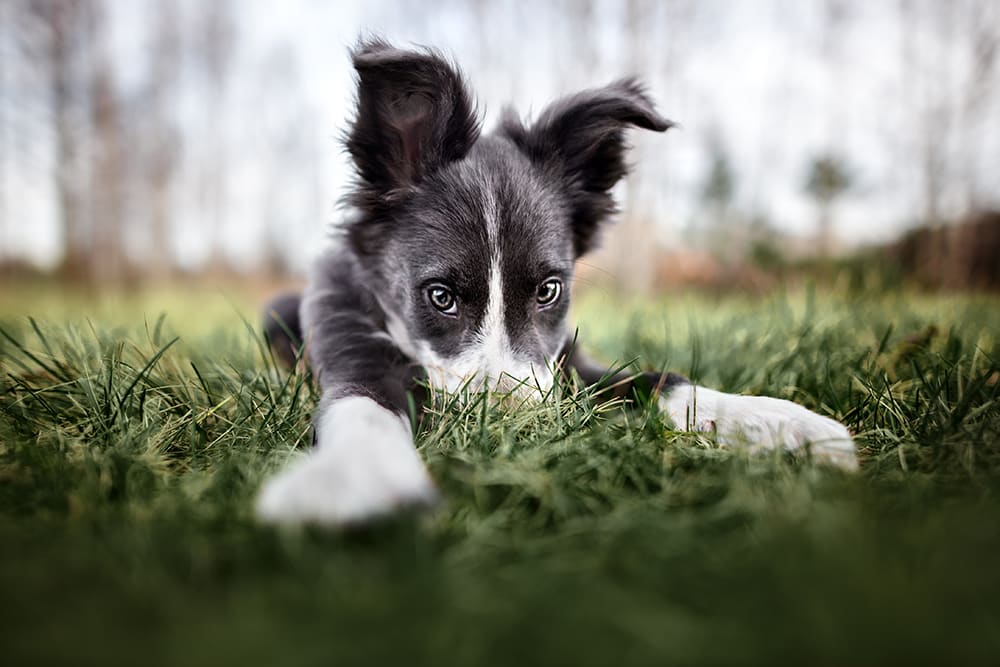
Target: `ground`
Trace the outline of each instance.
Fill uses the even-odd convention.
[[[636,301],[591,288],[574,308],[582,340],[609,362],[676,370],[717,389],[785,397],[843,421],[858,436],[863,470],[853,475],[793,458],[720,450],[708,436],[672,432],[650,406],[595,408],[589,396],[568,386],[542,405],[440,405],[418,422],[418,445],[446,501],[436,512],[349,531],[268,528],[254,522],[251,499],[263,479],[309,443],[309,415],[317,396],[307,376],[276,371],[253,332],[255,297],[239,290],[193,288],[132,297],[92,296],[41,287],[0,291],[0,637],[7,664],[440,664],[941,663],[993,662],[1000,653],[1000,300],[990,297],[802,289],[761,298],[677,296]]]

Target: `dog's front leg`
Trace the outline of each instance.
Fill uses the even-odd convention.
[[[420,392],[413,382],[417,370],[370,321],[354,298],[320,288],[312,310],[324,314],[310,324],[310,357],[323,391],[314,419],[316,447],[264,484],[257,501],[257,515],[267,521],[354,524],[401,508],[432,505],[437,499],[435,488],[415,448],[407,411],[409,391]]]
[[[727,394],[695,385],[682,376],[672,373],[630,373],[623,371],[614,374],[574,349],[570,349],[565,358],[566,367],[575,371],[586,384],[597,387],[599,398],[628,398],[635,395],[657,395],[659,408],[668,415],[676,428],[696,432],[714,433],[719,443],[726,446],[747,446],[754,449],[783,448],[790,451],[809,449],[816,461],[855,471],[858,467],[854,443],[846,427],[832,419],[820,415],[790,401],[768,397]]]
[[[386,408],[367,396],[349,395],[324,401],[316,416],[316,448],[264,484],[257,502],[258,516],[268,521],[337,524],[357,523],[401,508],[432,505],[437,497],[433,484],[414,446],[409,421],[404,415]]]
[[[816,461],[849,470],[857,470],[858,466],[854,443],[846,427],[834,420],[818,414],[790,401],[770,397],[733,395],[690,384],[675,386],[659,397],[660,408],[669,415],[676,428],[692,431],[714,433],[719,443],[728,446],[747,446],[754,449],[784,448],[789,451],[809,450]]]

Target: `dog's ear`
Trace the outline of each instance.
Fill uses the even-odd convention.
[[[616,209],[610,190],[627,172],[625,153],[628,147],[623,133],[630,125],[662,133],[674,124],[658,114],[641,84],[634,79],[623,79],[603,88],[589,90],[561,99],[545,109],[536,122],[527,128],[510,112],[501,122],[500,131],[512,140],[532,161],[558,180],[567,197],[571,210],[575,252],[578,257],[590,250],[594,244],[598,225]]]
[[[474,104],[459,72],[435,52],[399,50],[377,38],[360,42],[352,52],[353,63],[358,75],[358,91],[356,115],[346,137],[346,146],[355,163],[360,181],[355,204],[368,209],[391,200],[450,162],[463,158],[479,136],[480,128]]]

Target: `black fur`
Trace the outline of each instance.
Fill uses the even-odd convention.
[[[378,39],[360,43],[351,56],[358,76],[357,111],[346,140],[346,147],[356,165],[358,184],[348,201],[370,217],[366,225],[352,226],[350,236],[356,251],[366,254],[374,253],[378,230],[374,228],[381,216],[412,189],[441,167],[464,157],[479,137],[480,125],[473,102],[460,74],[437,54],[430,50],[419,52],[399,50]]]
[[[277,360],[287,367],[294,366],[299,355],[302,343],[302,330],[299,313],[301,299],[298,294],[286,293],[273,298],[268,304],[264,314],[264,335]]]
[[[596,229],[617,208],[609,190],[626,174],[624,130],[630,125],[659,132],[664,131],[674,125],[657,113],[643,87],[635,79],[624,79],[606,87],[582,92],[560,100],[548,107],[530,128],[526,128],[511,110],[506,113],[499,130],[518,146],[532,161],[560,183],[571,212],[576,257],[580,257],[594,247]]]
[[[408,392],[418,404],[423,401],[422,389],[416,381],[421,375],[421,368],[411,362],[385,334],[385,314],[364,284],[360,266],[348,251],[328,257],[334,261],[322,262],[314,273],[301,310],[308,319],[306,342],[310,363],[322,389],[322,408],[331,401],[349,396],[363,396],[373,399],[382,406],[403,414],[408,412]]]

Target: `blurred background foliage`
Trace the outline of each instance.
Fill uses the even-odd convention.
[[[340,215],[335,205],[351,177],[338,137],[351,113],[353,86],[346,50],[360,34],[376,32],[400,44],[429,44],[456,58],[476,89],[487,128],[506,102],[533,116],[553,97],[632,73],[644,77],[663,111],[682,126],[665,137],[635,135],[634,172],[619,193],[624,215],[599,256],[586,260],[580,279],[641,293],[677,287],[762,291],[805,275],[877,288],[912,282],[927,287],[994,289],[1000,286],[1000,138],[994,118],[1000,117],[1000,9],[994,0],[866,2],[843,0],[729,2],[725,0],[587,0],[289,3],[174,0],[3,0],[0,4],[0,274],[10,286],[46,275],[84,285],[131,287],[211,277],[267,286],[301,277],[318,242]]]

